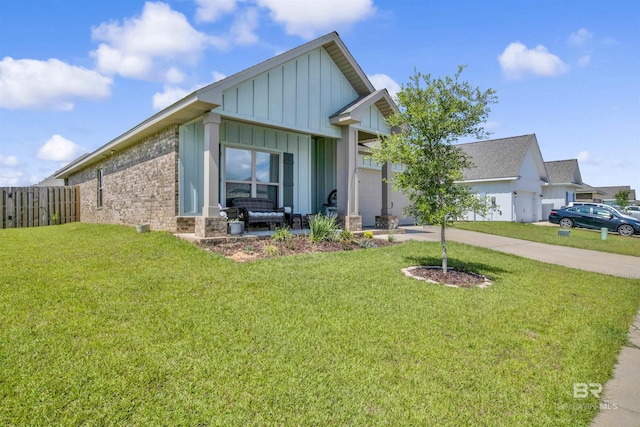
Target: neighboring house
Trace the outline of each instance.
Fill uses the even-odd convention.
[[[576,191],[576,201],[585,202],[591,202],[602,203],[602,199],[603,195],[598,188],[593,187],[583,182],[583,185],[579,187]]]
[[[608,186],[604,187],[597,187],[598,191],[602,194],[602,201],[603,203],[615,205],[616,201],[615,195],[619,192],[625,190],[629,192],[629,201],[632,203],[636,201],[636,196],[635,191],[629,186]]]
[[[377,140],[377,136],[391,134],[383,118],[398,110],[386,90],[376,90],[335,32],[319,38],[196,91],[156,114],[90,154],[71,163],[56,173],[56,177],[80,188],[81,218],[87,222],[133,224],[149,221],[152,229],[176,232],[194,232],[199,238],[226,234],[226,224],[220,216],[219,205],[226,206],[234,197],[253,197],[268,198],[278,207],[291,207],[293,213],[310,214],[320,212],[332,191],[337,190],[336,209],[348,229],[355,230],[374,224],[377,216],[388,220],[401,213],[406,197],[392,191],[390,184],[383,183],[382,176],[392,177],[392,170],[367,163],[365,143]]]
[[[36,184],[32,185],[32,187],[43,187],[60,186],[64,186],[66,182],[62,179],[57,179],[52,175],[48,177],[41,181]]]
[[[583,183],[578,162],[576,159],[545,162],[545,166],[549,180],[548,184],[542,188],[542,219],[547,218],[552,210],[566,206],[571,202],[576,201],[576,191],[581,188]]]
[[[543,160],[535,134],[491,140],[456,145],[470,157],[475,167],[463,171],[464,183],[472,186],[473,190],[486,201],[489,212],[487,216],[483,217],[473,212],[467,214],[466,219],[474,221],[479,220],[527,222],[535,222],[542,219],[542,189],[549,181]]]

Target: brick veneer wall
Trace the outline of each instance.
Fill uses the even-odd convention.
[[[80,189],[80,217],[82,222],[132,225],[149,222],[152,230],[163,230],[176,232],[176,217],[178,213],[178,148],[179,140],[178,125],[173,125],[121,151],[113,154],[73,175],[69,179],[69,185],[78,185]],[[97,207],[97,169],[103,169],[103,204],[101,208]]]

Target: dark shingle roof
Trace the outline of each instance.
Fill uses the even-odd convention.
[[[545,166],[549,179],[550,184],[576,184],[581,185],[582,181],[577,159],[570,159],[568,160],[553,161],[545,162]]]
[[[576,193],[589,193],[602,194],[598,188],[593,187],[585,183],[583,183],[576,191]]]
[[[603,194],[604,198],[610,199],[614,199],[616,194],[621,191],[625,190],[629,191],[629,200],[635,200],[635,190],[631,189],[630,186],[607,186],[603,187],[596,187],[602,195]]]
[[[517,177],[527,152],[531,144],[538,143],[534,134],[462,144],[456,146],[460,148],[469,156],[476,167],[464,170],[463,175],[465,180],[476,180]]]

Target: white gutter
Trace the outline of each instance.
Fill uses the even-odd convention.
[[[485,182],[506,181],[514,181],[519,179],[520,177],[515,176],[517,177],[496,178],[490,179],[480,179],[470,180],[454,181],[455,184],[466,183],[476,183]]]

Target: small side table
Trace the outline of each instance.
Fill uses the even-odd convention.
[[[285,219],[291,229],[302,229],[302,215],[298,213],[291,213],[289,214],[285,214]]]

